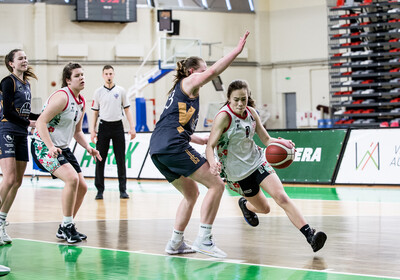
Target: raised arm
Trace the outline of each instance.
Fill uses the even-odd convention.
[[[194,91],[207,83],[216,77],[224,71],[234,60],[242,51],[246,43],[246,40],[250,32],[246,31],[243,37],[241,37],[236,48],[213,64],[213,65],[203,72],[201,73],[193,73],[183,80],[182,84],[185,91],[190,93]]]

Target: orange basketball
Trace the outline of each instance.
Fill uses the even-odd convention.
[[[285,168],[291,165],[295,157],[295,148],[291,145],[289,141],[284,139],[278,139],[278,140],[268,145],[265,151],[266,158],[267,160],[274,168],[281,169]]]

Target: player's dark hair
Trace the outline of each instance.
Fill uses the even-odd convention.
[[[177,62],[177,65],[175,70],[176,72],[173,86],[168,93],[169,94],[171,93],[179,81],[187,77],[191,74],[189,71],[192,68],[196,70],[200,67],[200,62],[201,62],[205,61],[201,58],[196,56],[192,56]]]
[[[256,105],[254,99],[252,99],[251,95],[251,91],[249,87],[247,82],[243,80],[235,80],[230,83],[230,84],[227,91],[227,100],[223,106],[227,105],[229,102],[229,100],[233,91],[243,89],[247,90],[248,98],[247,106],[255,108]]]
[[[21,49],[12,49],[5,57],[5,64],[8,70],[12,73],[13,73],[13,69],[9,64],[9,62],[13,62],[14,60],[15,53],[19,51],[24,51]],[[33,78],[37,80],[38,79],[36,75],[34,74],[33,69],[31,66],[28,66],[28,68],[23,74],[23,79],[25,80],[29,80],[29,78]]]
[[[62,87],[66,87],[67,85],[67,79],[71,79],[72,72],[74,69],[78,69],[83,67],[78,63],[76,63],[70,62],[64,67],[62,75]]]
[[[102,71],[110,69],[114,70],[113,66],[109,65],[106,65],[104,66]]]

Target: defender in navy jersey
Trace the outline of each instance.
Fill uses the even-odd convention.
[[[224,183],[220,177],[211,173],[209,165],[205,158],[196,151],[189,143],[206,144],[209,137],[204,139],[193,134],[197,125],[199,106],[199,93],[200,87],[212,80],[225,70],[242,51],[250,32],[246,32],[235,49],[208,68],[204,60],[198,57],[190,57],[177,63],[174,85],[170,91],[164,110],[155,128],[150,141],[150,152],[152,160],[155,165],[171,184],[181,192],[184,197],[178,208],[171,240],[167,244],[165,251],[169,254],[177,254],[198,252],[215,257],[222,258],[226,257],[226,253],[219,249],[214,243],[211,232],[212,226],[215,219],[224,189]],[[203,201],[201,209],[200,228],[197,238],[191,247],[184,242],[183,233],[189,221],[199,193],[196,181],[207,187],[208,191]]]
[[[27,141],[28,130],[28,126],[34,126],[38,115],[31,113],[31,91],[28,79],[32,78],[37,79],[28,63],[27,57],[24,51],[20,49],[14,49],[5,56],[5,65],[11,74],[2,79],[0,86],[0,119],[0,165],[3,175],[3,179],[0,185],[0,197],[2,200],[0,211],[0,245],[13,242],[6,232],[5,228],[7,215],[13,203],[23,178],[27,163],[29,161]]]
[[[264,192],[260,191],[260,187],[267,192],[286,213],[291,221],[304,235],[315,253],[323,247],[327,237],[325,233],[316,231],[309,226],[300,211],[286,193],[278,176],[266,160],[265,155],[252,139],[256,132],[262,142],[266,147],[277,139],[271,137],[263,126],[255,109],[255,103],[251,96],[247,82],[240,80],[235,80],[229,85],[227,93],[227,101],[215,117],[206,150],[206,154],[210,164],[211,174],[223,176],[227,181],[227,187],[243,196],[239,200],[239,205],[248,224],[255,227],[260,223],[255,212],[267,214],[271,210]],[[216,147],[219,162],[215,162],[214,153]],[[293,141],[287,140],[288,144],[294,146]]]
[[[160,154],[180,152],[190,148],[191,147],[189,143],[197,125],[199,110],[199,96],[191,98],[181,90],[181,82],[176,84],[174,89],[170,94],[166,103],[163,113],[162,113],[151,138],[150,147],[150,154]]]

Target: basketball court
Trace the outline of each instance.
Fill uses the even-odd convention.
[[[13,239],[13,244],[0,247],[0,264],[9,266],[13,271],[2,279],[400,279],[400,245],[397,241],[400,234],[400,189],[393,187],[290,185],[284,186],[287,192],[305,216],[310,225],[326,232],[328,237],[325,247],[314,254],[302,234],[293,226],[283,211],[270,198],[271,214],[260,216],[260,226],[253,228],[246,224],[237,203],[238,195],[225,191],[213,230],[217,245],[228,254],[227,259],[220,260],[197,253],[170,257],[163,251],[171,234],[177,205],[182,196],[164,180],[144,181],[129,180],[128,185],[129,200],[119,200],[118,180],[108,179],[103,201],[93,200],[96,193],[92,179],[87,180],[90,189],[75,220],[78,230],[88,235],[88,239],[73,246],[56,238],[55,234],[62,217],[61,208],[62,181],[42,177],[38,180],[26,176],[8,217],[9,224],[7,231]],[[206,191],[200,184],[200,196],[185,234],[189,244],[194,241],[198,230],[200,205]]]

